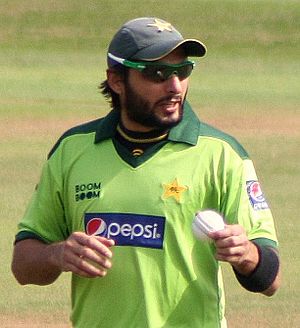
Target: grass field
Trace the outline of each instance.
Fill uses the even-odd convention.
[[[208,46],[208,55],[199,62],[191,79],[189,99],[201,118],[234,135],[246,147],[254,161],[275,217],[281,251],[283,278],[281,290],[272,299],[247,293],[238,286],[229,268],[224,265],[225,283],[227,294],[227,315],[229,326],[234,328],[267,327],[299,327],[300,315],[299,301],[300,281],[298,270],[300,265],[299,246],[300,224],[298,220],[299,215],[300,155],[300,94],[299,43],[300,1],[202,1],[198,0],[184,1],[179,0],[167,1],[96,1],[54,0],[46,2],[34,0],[0,0],[0,166],[1,231],[0,248],[0,327],[67,327],[70,304],[69,274],[63,274],[55,284],[47,287],[19,286],[12,277],[10,270],[11,255],[16,225],[23,212],[38,179],[41,166],[50,148],[64,130],[80,122],[90,120],[105,114],[109,108],[97,90],[98,83],[104,78],[106,47],[114,31],[125,21],[134,17],[150,15],[161,17],[174,23],[186,37],[200,38]]]

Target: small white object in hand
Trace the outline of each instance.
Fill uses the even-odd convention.
[[[217,212],[212,210],[203,210],[205,211],[200,211],[196,213],[195,217],[192,223],[192,230],[196,238],[200,240],[208,240],[210,239],[207,234],[210,232],[214,232],[216,231],[223,230],[225,227],[224,221],[222,216]]]

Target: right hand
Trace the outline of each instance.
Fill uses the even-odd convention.
[[[113,240],[98,236],[90,236],[82,232],[73,232],[67,240],[56,245],[55,260],[59,262],[57,264],[61,270],[66,272],[70,271],[80,276],[89,278],[104,277],[112,266],[111,260],[113,255],[110,249],[115,244]]]

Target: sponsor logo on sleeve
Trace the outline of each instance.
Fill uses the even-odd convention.
[[[264,195],[261,189],[259,182],[254,180],[252,180],[246,182],[248,196],[251,204],[254,210],[261,210],[268,209],[269,207],[267,203]]]
[[[131,246],[153,248],[162,249],[163,247],[165,223],[165,217],[135,214],[111,213],[86,213],[84,218],[85,232],[89,235],[102,236],[114,240],[117,246]]]

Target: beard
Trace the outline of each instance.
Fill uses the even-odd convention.
[[[158,129],[169,129],[175,126],[182,120],[183,114],[183,110],[186,94],[183,100],[182,97],[177,95],[172,95],[161,98],[152,105],[144,98],[137,93],[130,85],[128,81],[126,81],[125,86],[125,95],[126,95],[124,104],[127,111],[128,118],[133,121],[147,127]],[[179,102],[179,110],[178,117],[174,118],[170,117],[163,117],[156,111],[157,107],[159,110],[159,105],[163,103],[174,101],[175,98]]]

